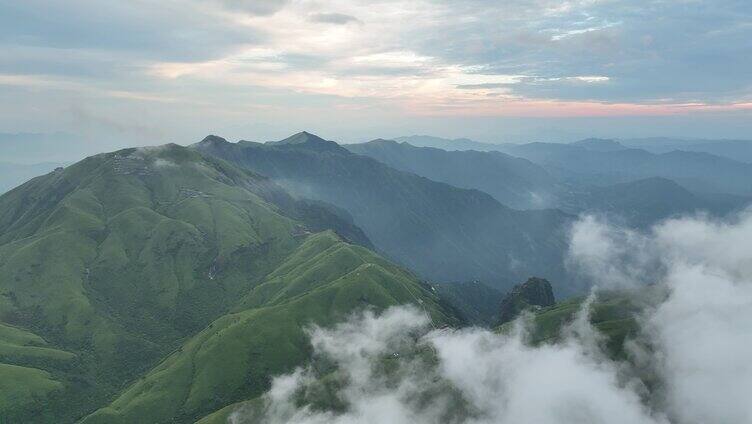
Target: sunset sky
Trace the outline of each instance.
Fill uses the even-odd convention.
[[[130,144],[195,141],[207,133],[257,140],[277,139],[304,129],[334,140],[349,142],[413,134],[474,138],[483,141],[566,141],[586,137],[636,137],[659,136],[722,138],[752,138],[752,4],[747,0],[610,0],[410,1],[208,0],[118,1],[109,0],[19,1],[0,0],[0,132],[62,132],[86,138],[129,140]]]

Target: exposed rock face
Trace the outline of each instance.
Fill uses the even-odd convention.
[[[502,299],[499,316],[500,323],[508,322],[514,319],[523,311],[527,309],[551,306],[555,304],[555,300],[551,284],[545,279],[535,277],[531,277],[525,283],[517,285]]]

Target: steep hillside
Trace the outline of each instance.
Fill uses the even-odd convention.
[[[194,146],[196,150],[216,156],[272,178],[277,183],[301,197],[325,201],[346,210],[380,251],[426,278],[438,281],[459,281],[480,280],[500,288],[508,288],[514,282],[533,274],[545,276],[558,283],[557,290],[567,290],[562,257],[565,247],[566,224],[570,218],[561,212],[551,210],[519,211],[507,208],[484,192],[458,188],[394,169],[374,159],[354,154],[332,141],[327,141],[308,133],[302,133],[279,142],[265,144],[241,141],[235,144],[216,137],[209,137]]]
[[[516,158],[500,152],[458,151],[449,151],[428,147],[418,147],[389,140],[375,140],[367,143],[347,145],[347,149],[355,153],[371,157],[396,169],[414,173],[436,181],[443,182],[462,188],[477,189],[490,194],[503,204],[513,208],[522,209],[541,208],[553,205],[555,195],[562,190],[561,184],[540,166],[524,159]]]
[[[330,231],[311,236],[260,284],[251,290],[233,312],[221,317],[188,341],[142,378],[129,387],[109,406],[84,419],[83,423],[121,423],[144,422],[154,423],[189,422],[231,404],[258,396],[269,388],[270,377],[290,371],[308,357],[310,349],[305,331],[307,324],[330,325],[347,317],[349,313],[367,306],[383,309],[392,305],[410,303],[419,304],[438,326],[452,322],[430,287],[417,283],[412,276],[363,248],[344,243]]]
[[[263,282],[313,233],[330,227],[343,236],[329,236],[369,246],[368,238],[335,208],[320,203],[296,201],[268,179],[183,147],[169,145],[157,148],[131,149],[91,157],[69,167],[34,179],[0,197],[0,375],[4,390],[0,391],[0,417],[11,422],[38,421],[69,422],[104,403],[127,382],[149,369],[161,358],[219,317],[249,299],[250,290]],[[361,249],[340,240],[356,252]]]

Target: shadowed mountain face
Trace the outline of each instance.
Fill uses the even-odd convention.
[[[555,301],[551,285],[547,280],[533,277],[528,279],[525,283],[517,285],[508,293],[503,297],[499,310],[499,322],[503,323],[511,321],[516,318],[519,314],[526,310],[534,309],[553,306]]]
[[[0,422],[72,422],[105,405],[125,387],[132,387],[119,396],[114,405],[89,417],[90,422],[189,422],[233,402],[251,397],[266,390],[271,373],[288,372],[306,358],[308,350],[302,328],[308,323],[331,323],[368,304],[378,309],[401,303],[417,303],[439,323],[450,320],[433,291],[408,273],[348,239],[368,246],[370,242],[341,209],[318,202],[298,202],[267,178],[184,147],[169,145],[155,148],[131,149],[91,157],[71,166],[34,179],[0,197]]]
[[[280,142],[263,144],[248,142],[230,143],[217,138],[208,138],[193,146],[196,150],[222,158],[271,178],[291,192],[301,197],[325,201],[346,210],[379,250],[423,276],[438,281],[463,281],[477,279],[498,287],[510,287],[512,282],[528,276],[533,270],[560,283],[557,289],[566,290],[563,263],[568,216],[558,211],[546,210],[522,212],[505,207],[486,193],[458,188],[394,169],[374,159],[354,154],[332,142],[327,142],[313,135],[302,133]]]
[[[465,322],[472,325],[481,326],[490,326],[498,323],[499,304],[503,296],[502,292],[477,281],[459,282],[438,284],[434,285],[435,289],[446,303],[453,308],[458,316],[462,317]]]
[[[458,151],[449,151],[427,147],[416,147],[409,144],[386,140],[376,140],[366,143],[345,146],[350,151],[376,159],[396,169],[414,173],[436,181],[443,182],[462,188],[477,189],[488,193],[505,205],[519,209],[540,209],[555,204],[555,195],[562,190],[561,184],[540,166],[534,164],[527,160],[513,157],[500,152]]]

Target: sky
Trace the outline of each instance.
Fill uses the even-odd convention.
[[[191,143],[212,132],[231,139],[270,140],[307,130],[336,141],[353,142],[415,134],[470,138],[490,142],[569,141],[591,136],[625,138],[654,136],[752,139],[752,4],[747,0],[443,0],[331,0],[159,0],[0,1],[0,133],[67,133],[79,138],[141,145],[168,142]]]

